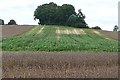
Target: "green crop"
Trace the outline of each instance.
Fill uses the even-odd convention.
[[[57,27],[53,26],[43,26],[41,27],[42,26],[37,27],[39,26],[35,27],[29,31],[24,34],[14,37],[8,38],[3,38],[2,41],[2,50],[5,51],[84,51],[101,52],[99,51],[104,52],[117,52],[118,50],[118,42],[117,40],[113,40],[111,39],[112,40],[105,39],[105,37],[100,36],[96,34],[92,33],[81,34],[77,35],[78,34],[61,34],[59,35],[60,39],[58,41],[56,31]],[[71,29],[73,28],[64,27],[60,27],[59,26],[60,30]],[[44,27],[44,29],[40,32],[42,33],[37,34],[38,32],[42,27]]]

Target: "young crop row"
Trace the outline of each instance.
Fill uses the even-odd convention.
[[[97,53],[97,51],[114,52],[118,51],[118,42],[113,40],[108,40],[103,37],[100,36],[96,34],[90,33],[75,35],[77,34],[59,34],[60,39],[59,40],[55,37],[59,35],[56,34],[57,27],[51,26],[43,26],[41,27],[35,27],[31,30],[22,35],[18,36],[19,37],[8,38],[4,38],[2,41],[2,48],[3,50],[12,51],[21,51],[25,50],[30,51],[94,51],[92,52],[96,51]],[[60,30],[66,30],[70,28],[64,27],[59,27]],[[39,34],[37,33],[40,32]]]
[[[73,34],[65,35],[67,34],[62,34],[63,41],[66,45],[67,43],[67,48],[74,50],[85,51],[104,51],[111,52],[118,51],[118,42],[117,41],[109,40],[105,39],[105,38],[95,34],[89,33],[90,34],[82,35],[77,35]],[[69,39],[65,40],[68,36]],[[71,47],[72,45],[72,49]],[[66,42],[67,41],[69,42]]]

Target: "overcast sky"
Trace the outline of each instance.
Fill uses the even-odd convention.
[[[87,15],[85,20],[90,27],[99,26],[104,30],[107,30],[112,31],[114,26],[117,25],[118,25],[118,4],[119,0],[0,0],[0,19],[3,19],[5,22],[6,25],[10,20],[10,19],[14,19],[17,23],[18,24],[31,24],[35,25],[36,24],[37,26],[38,21],[34,21],[34,17],[33,17],[35,9],[36,9],[38,5],[40,5],[51,2],[55,2],[58,5],[66,4],[70,4],[74,6],[76,10],[77,13],[78,9],[82,9],[83,14]]]

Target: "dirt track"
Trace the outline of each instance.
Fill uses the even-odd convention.
[[[87,53],[78,52],[74,53],[74,52],[37,52],[3,52],[3,57],[2,62],[3,60],[3,66],[2,71],[3,69],[3,77],[10,78],[17,77],[17,78],[21,77],[30,78],[61,78],[59,77],[64,78],[117,78],[118,76],[118,54],[116,53],[93,53],[85,52]]]
[[[0,36],[1,37],[11,37],[16,36],[25,32],[26,31],[30,30],[33,26],[31,25],[4,25],[0,27],[2,27],[1,31],[2,29],[2,36]]]

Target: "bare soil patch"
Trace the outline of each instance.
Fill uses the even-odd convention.
[[[34,26],[31,25],[5,25],[1,26],[2,30],[1,28],[2,32],[2,35],[0,37],[10,37],[17,36],[29,30]]]
[[[83,29],[74,29],[70,30],[66,29],[67,30],[59,30],[60,33],[65,34],[86,34]]]
[[[99,32],[109,37],[110,38],[117,39],[115,40],[120,40],[120,37],[117,35],[120,35],[120,32],[115,32],[109,31],[99,30]]]
[[[60,38],[60,30],[58,26],[56,31],[57,37],[58,41]]]
[[[2,68],[3,73],[2,77],[5,78],[10,78],[17,77],[17,78],[21,77],[26,78],[118,78],[118,53],[98,53],[80,52],[5,52],[5,51],[3,52],[2,63],[3,67]]]
[[[98,35],[101,35],[100,32],[93,30],[94,33]]]

